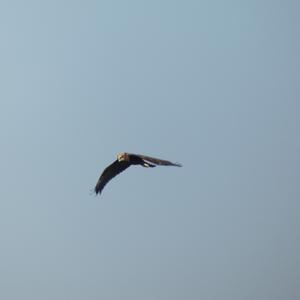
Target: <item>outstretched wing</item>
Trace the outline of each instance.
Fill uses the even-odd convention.
[[[158,165],[167,166],[174,166],[181,167],[182,165],[178,163],[174,163],[170,161],[160,159],[147,156],[143,155],[136,154],[134,155],[138,156],[145,161],[148,162]]]
[[[123,171],[130,166],[130,163],[127,161],[122,161],[120,162],[117,160],[114,162],[105,169],[101,175],[95,187],[95,192],[96,194],[101,193],[101,192],[106,184],[114,177]]]

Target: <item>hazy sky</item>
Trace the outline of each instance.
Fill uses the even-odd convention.
[[[97,300],[163,300],[167,299],[244,300],[265,300],[300,299],[300,183],[300,40],[299,1],[188,1],[98,1],[94,0],[68,1],[2,1],[0,5],[0,77],[0,136],[1,140],[0,173],[0,298],[7,300]],[[183,163],[183,168],[164,167],[152,169],[132,167],[109,183],[99,198],[90,194],[102,170],[123,151],[145,154]]]

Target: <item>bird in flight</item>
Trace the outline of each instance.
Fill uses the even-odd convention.
[[[169,161],[151,157],[143,155],[128,153],[119,153],[117,156],[117,160],[112,163],[112,164],[105,168],[100,177],[96,185],[94,190],[96,194],[101,194],[104,187],[110,180],[123,171],[132,165],[140,165],[147,168],[149,167],[152,168],[157,166],[155,165],[166,166],[174,166],[181,167],[181,164],[177,163],[173,163]]]

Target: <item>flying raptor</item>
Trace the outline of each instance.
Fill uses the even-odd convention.
[[[140,165],[144,167],[148,167],[152,168],[157,165],[164,166],[174,166],[181,167],[181,164],[177,163],[173,163],[169,161],[151,157],[143,155],[128,153],[119,153],[117,156],[117,160],[110,165],[106,168],[105,168],[98,181],[94,189],[96,194],[101,193],[105,185],[114,177],[132,165]]]

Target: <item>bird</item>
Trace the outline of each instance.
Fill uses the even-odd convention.
[[[182,165],[178,163],[174,163],[170,161],[156,158],[148,156],[137,154],[123,152],[117,154],[117,159],[113,163],[106,167],[100,176],[98,181],[94,189],[96,195],[101,193],[106,184],[113,178],[119,174],[132,165],[140,165],[146,168],[153,168],[157,166],[171,166],[182,167]]]

